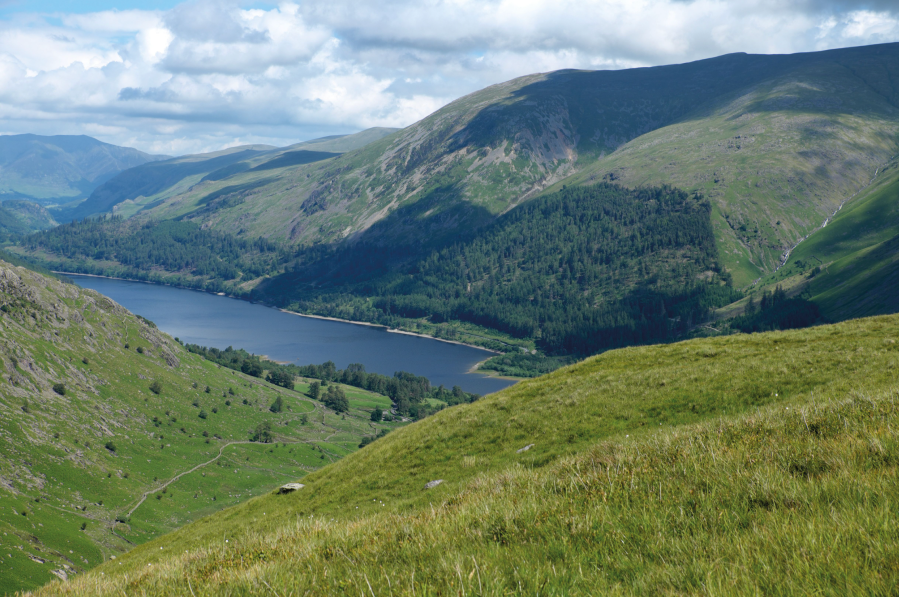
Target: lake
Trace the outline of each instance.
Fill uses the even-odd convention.
[[[391,376],[400,370],[429,378],[433,386],[443,385],[448,388],[458,385],[466,391],[484,395],[508,387],[515,382],[468,372],[475,364],[490,357],[492,353],[476,348],[387,331],[381,328],[299,316],[249,302],[199,291],[145,283],[84,276],[70,275],[71,279],[81,287],[93,289],[109,297],[129,310],[154,322],[161,330],[185,342],[223,349],[230,346],[268,357],[273,360],[301,365],[318,364],[331,360],[341,369],[352,363],[362,363],[368,371]]]

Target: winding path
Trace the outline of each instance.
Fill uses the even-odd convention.
[[[138,502],[126,513],[129,518],[144,502],[150,495],[164,489],[184,476],[194,472],[215,462],[221,458],[226,448],[233,445],[259,444],[260,443],[246,440],[229,442],[220,447],[218,455],[207,461],[199,464],[188,470],[182,472],[171,478],[161,485],[147,491],[142,494]],[[302,444],[307,444],[319,442],[326,442],[343,431],[323,423],[320,424],[334,432],[320,440],[313,440],[281,441],[277,443],[293,445]],[[326,455],[332,463],[334,461],[332,454],[326,452],[322,449],[322,453]],[[323,409],[323,406],[313,403],[314,407]]]

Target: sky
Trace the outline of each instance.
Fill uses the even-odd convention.
[[[523,75],[566,68],[613,69],[680,63],[735,52],[772,54],[810,51],[899,41],[899,0],[377,0],[295,0],[282,2],[227,0],[0,0],[0,134],[81,134],[155,154],[181,155],[258,142],[281,146],[326,135],[350,133],[374,126],[405,127],[467,93]]]

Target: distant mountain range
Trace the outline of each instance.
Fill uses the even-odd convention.
[[[124,170],[149,162],[166,158],[169,156],[150,155],[135,149],[108,144],[87,136],[42,136],[30,134],[0,136],[0,201],[11,199],[24,199],[45,205],[65,203],[86,198],[99,186]]]

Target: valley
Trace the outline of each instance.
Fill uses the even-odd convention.
[[[899,343],[899,43],[875,44],[793,54],[731,54],[665,66],[603,70],[567,69],[521,76],[457,98],[403,129],[376,117],[352,132],[281,146],[235,140],[217,151],[169,157],[73,136],[0,135],[0,595],[399,595],[892,594],[899,579],[896,519]],[[122,102],[168,96],[129,87]],[[321,103],[297,100],[300,112]]]

